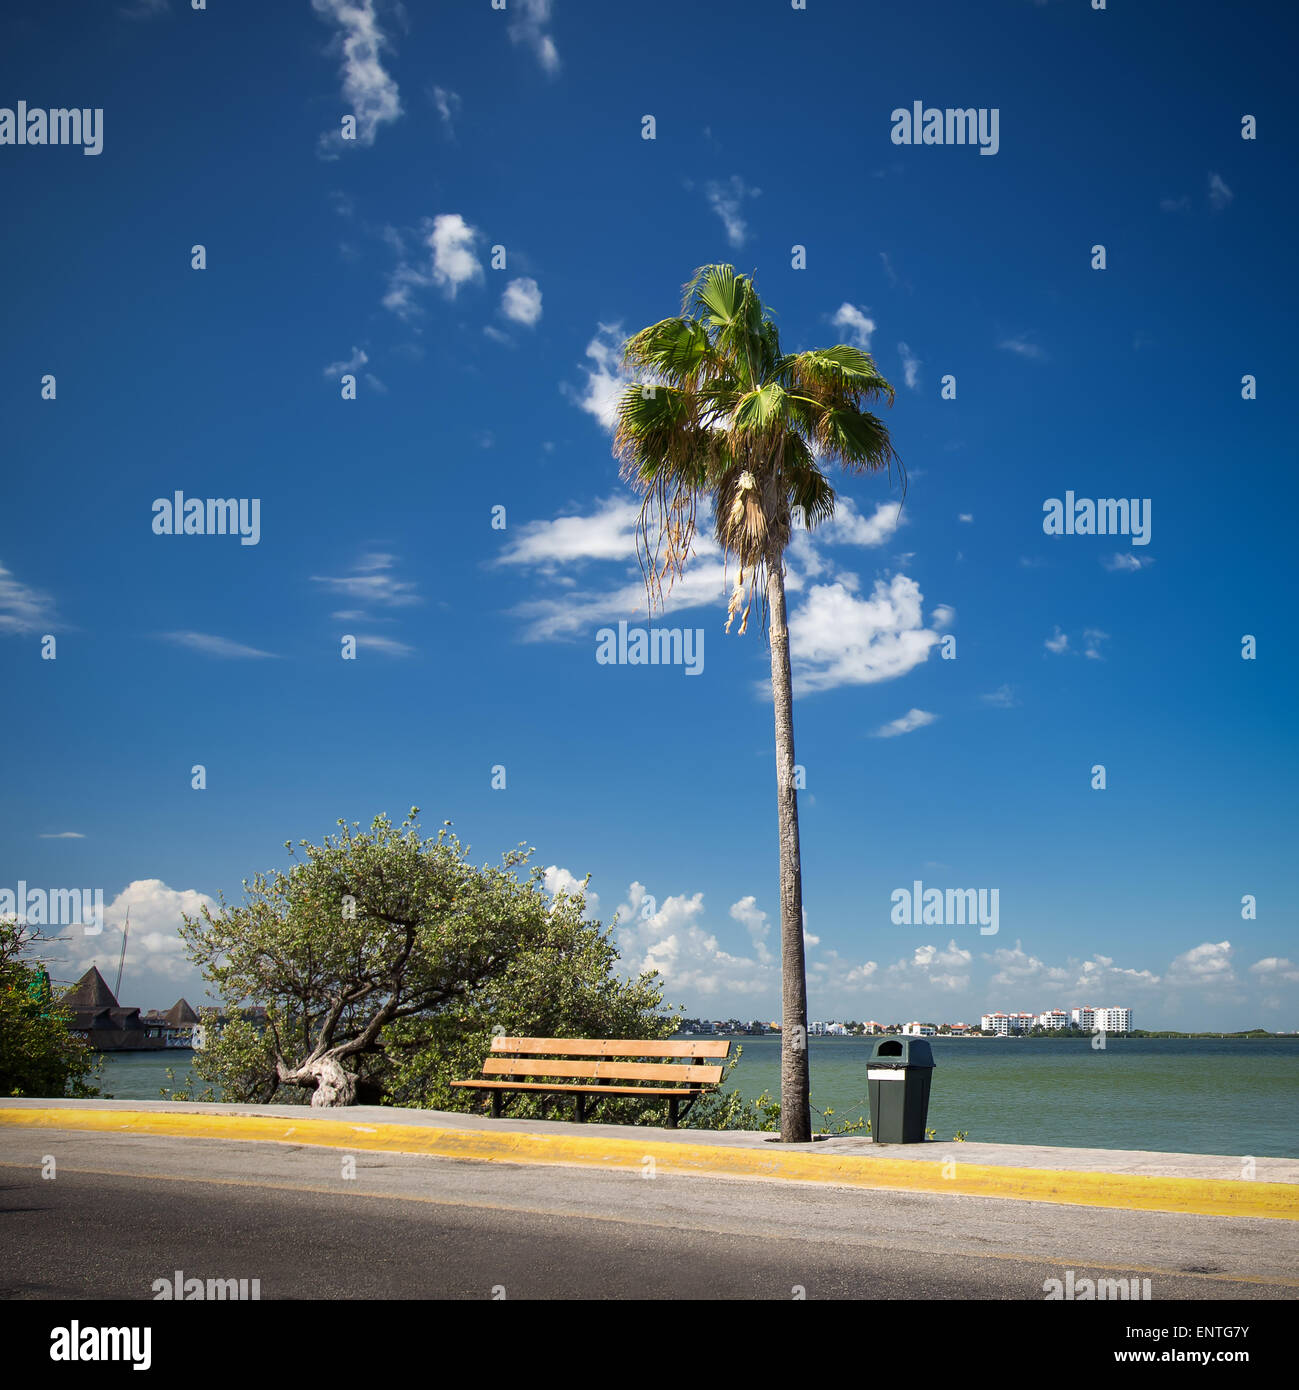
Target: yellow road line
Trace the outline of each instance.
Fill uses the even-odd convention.
[[[268,1116],[82,1109],[24,1109],[0,1107],[0,1123],[18,1126],[99,1131],[141,1136],[168,1136],[270,1142],[358,1150],[385,1151],[484,1161],[639,1170],[652,1157],[656,1171],[683,1175],[790,1180],[859,1188],[888,1189],[1190,1214],[1299,1220],[1299,1185],[1239,1180],[1188,1178],[992,1166],[942,1159],[932,1161],[747,1149],[687,1143],[493,1130],[464,1130],[306,1118],[300,1121]]]
[[[380,1192],[361,1189],[351,1179],[343,1186],[172,1174],[114,1169],[73,1167],[61,1163],[60,1172],[94,1176],[108,1176],[179,1183],[189,1186],[205,1184],[329,1196],[405,1202],[443,1207],[548,1217],[560,1220],[582,1220],[681,1232],[680,1220],[662,1221],[640,1216],[594,1213],[586,1209],[548,1207],[493,1201],[487,1202],[410,1193]],[[926,1255],[958,1254],[970,1258],[1038,1264],[1054,1268],[1075,1267],[1075,1273],[1095,1271],[1299,1289],[1299,1281],[1273,1276],[1229,1272],[1205,1273],[1160,1266],[1102,1264],[1081,1257],[1043,1256],[1014,1251],[972,1251],[948,1244],[940,1250],[930,1245],[911,1252]],[[811,1242],[823,1247],[825,1240],[821,1233],[771,1232],[746,1225],[741,1227],[705,1224],[691,1218],[689,1232],[770,1240]],[[894,1241],[874,1241],[858,1238],[840,1245],[895,1251],[902,1248]],[[0,1168],[30,1169],[32,1165],[0,1161]]]

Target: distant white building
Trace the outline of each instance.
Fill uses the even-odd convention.
[[[1054,1009],[1038,1014],[1035,1025],[1045,1029],[1056,1030],[1066,1029],[1070,1022],[1070,1015],[1066,1010]]]
[[[870,1035],[878,1033],[882,1030],[883,1026],[877,1022],[873,1021],[863,1023],[862,1028],[863,1034]]]
[[[1032,1013],[1024,1012],[1010,1013],[996,1012],[983,1015],[981,1021],[981,1029],[986,1032],[992,1032],[998,1035],[1017,1035],[1029,1032],[1034,1024],[1035,1017]]]
[[[1119,1007],[1104,1007],[1095,1009],[1095,1027],[1098,1031],[1118,1033],[1125,1033],[1131,1031],[1132,1025],[1131,1009]]]
[[[1071,1008],[1070,1013],[1072,1027],[1086,1031],[1094,1031],[1096,1024],[1096,1009],[1090,1005]]]
[[[826,1025],[824,1021],[811,1021],[808,1025],[808,1034],[811,1036],[824,1036],[827,1031]]]
[[[903,1025],[903,1034],[909,1036],[934,1036],[938,1031],[935,1026],[914,1021]]]

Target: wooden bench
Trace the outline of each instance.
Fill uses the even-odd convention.
[[[673,1041],[630,1039],[609,1040],[493,1037],[490,1055],[483,1064],[483,1077],[451,1082],[453,1086],[492,1093],[492,1117],[502,1118],[504,1097],[513,1092],[573,1095],[575,1120],[581,1124],[601,1099],[614,1096],[667,1098],[669,1127],[675,1128],[697,1098],[720,1082],[730,1040]],[[645,1058],[681,1059],[664,1062],[646,1062]],[[699,1058],[714,1059],[700,1064]]]

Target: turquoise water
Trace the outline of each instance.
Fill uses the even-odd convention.
[[[1226,1041],[1212,1040],[1108,1039],[1105,1050],[1093,1050],[1088,1040],[932,1039],[935,1062],[929,1121],[940,1140],[949,1140],[958,1129],[968,1130],[970,1139],[994,1142],[1299,1158],[1299,1040]],[[811,1038],[812,1100],[820,1111],[833,1106],[836,1120],[856,1118],[866,1108],[866,1066],[873,1042],[854,1038]],[[191,1053],[179,1049],[160,1054],[113,1054],[106,1061],[103,1092],[124,1099],[158,1099],[168,1064],[182,1081]],[[749,1098],[779,1089],[779,1039],[775,1036],[733,1039],[743,1052],[730,1082]]]
[[[930,1038],[935,1064],[928,1121],[940,1140],[950,1139],[959,1128],[978,1141],[1237,1155],[1299,1157],[1299,1039],[1246,1041],[1108,1038],[1105,1050],[1093,1050],[1089,1039],[948,1039]],[[834,1108],[836,1121],[865,1113],[866,1065],[874,1044],[869,1039],[810,1039],[812,1098],[817,1109]],[[746,1098],[779,1088],[779,1039],[774,1036],[735,1039],[743,1052],[732,1078]]]

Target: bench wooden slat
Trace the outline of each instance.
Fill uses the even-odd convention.
[[[505,1094],[520,1091],[572,1095],[576,1122],[585,1122],[588,1103],[595,1106],[608,1097],[667,1098],[667,1124],[675,1129],[683,1112],[721,1081],[731,1040],[674,1041],[642,1039],[569,1039],[496,1036],[483,1065],[483,1078],[452,1081],[451,1086],[490,1093],[493,1117],[502,1118]],[[674,1085],[609,1084],[613,1082],[679,1083]],[[647,1058],[674,1058],[670,1063],[633,1060]],[[712,1059],[711,1064],[699,1064],[699,1058]],[[523,1077],[551,1078],[546,1080],[527,1080]]]
[[[606,1060],[586,1061],[543,1058],[506,1058],[490,1057],[484,1061],[483,1071],[485,1075],[512,1076],[548,1076],[597,1079],[692,1082],[706,1084],[714,1084],[721,1080],[723,1069],[720,1065],[705,1065],[611,1062]]]
[[[689,1098],[703,1093],[702,1088],[685,1087],[615,1086],[597,1085],[593,1086],[563,1083],[543,1083],[520,1081],[496,1081],[483,1079],[479,1080],[451,1081],[450,1086],[464,1088],[488,1090],[529,1090],[555,1092],[581,1093],[598,1096],[616,1095],[633,1097],[648,1096]]]
[[[730,1039],[681,1041],[618,1039],[607,1040],[509,1037],[497,1036],[492,1039],[491,1048],[492,1053],[522,1053],[546,1056],[647,1057],[700,1057],[723,1058],[728,1055]]]

